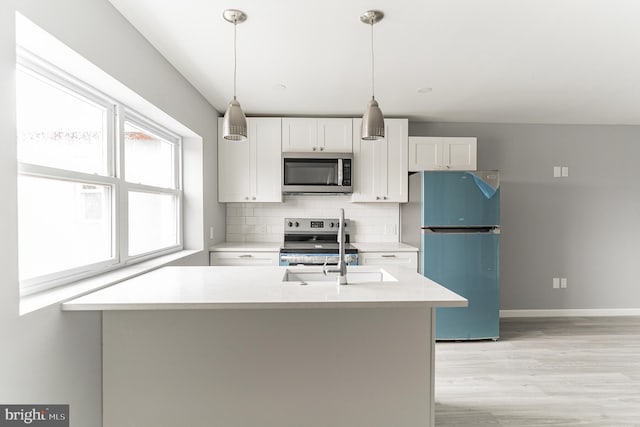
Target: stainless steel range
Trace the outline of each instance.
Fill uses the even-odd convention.
[[[315,218],[284,218],[284,242],[280,250],[280,266],[295,265],[338,265],[339,246],[338,241],[339,219]],[[358,250],[350,244],[349,228],[350,221],[345,219],[345,260],[348,265],[358,265]]]

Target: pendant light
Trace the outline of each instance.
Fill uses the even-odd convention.
[[[359,17],[362,22],[371,26],[371,80],[372,98],[368,103],[362,120],[361,139],[366,140],[377,140],[385,137],[385,127],[383,114],[379,107],[378,103],[375,99],[374,88],[374,60],[373,37],[373,25],[382,20],[384,15],[381,11],[369,10]]]
[[[242,141],[247,139],[247,121],[244,113],[241,108],[240,104],[236,98],[236,66],[237,62],[236,41],[236,30],[237,24],[244,22],[247,18],[246,14],[239,10],[232,9],[228,9],[223,12],[223,18],[234,25],[234,49],[233,98],[230,102],[224,116],[223,125],[223,138],[227,140],[236,141]]]

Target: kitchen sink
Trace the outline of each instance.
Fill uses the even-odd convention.
[[[328,273],[325,275],[321,270],[317,271],[298,270],[286,269],[283,279],[284,282],[302,282],[306,283],[313,282],[336,282],[339,273]],[[347,281],[352,284],[356,283],[379,282],[397,281],[392,275],[381,269],[376,269],[369,271],[347,271]]]

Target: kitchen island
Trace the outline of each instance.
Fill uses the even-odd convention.
[[[440,306],[454,307],[467,305],[464,298],[407,269],[387,267],[349,267],[347,277],[353,284],[339,286],[318,274],[315,267],[166,267],[65,303],[64,311],[99,310],[103,312],[103,426],[278,426],[433,426],[434,308]]]

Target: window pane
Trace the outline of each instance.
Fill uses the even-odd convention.
[[[165,188],[175,188],[174,177],[173,144],[135,126],[130,123],[126,122],[124,131],[125,133],[125,179],[129,182],[150,185]]]
[[[73,94],[57,85],[19,69],[17,75],[17,103],[18,161],[63,169],[106,175],[107,171],[106,142],[106,130],[107,112],[105,108],[97,105],[77,94]]]
[[[159,194],[131,191],[128,198],[129,220],[129,256],[137,255],[169,247],[178,244],[177,212],[176,211],[177,201],[175,196],[166,194]]]
[[[20,279],[23,280],[99,262],[113,258],[112,247],[111,188],[108,186],[24,176],[18,177],[19,241],[19,267]]]

